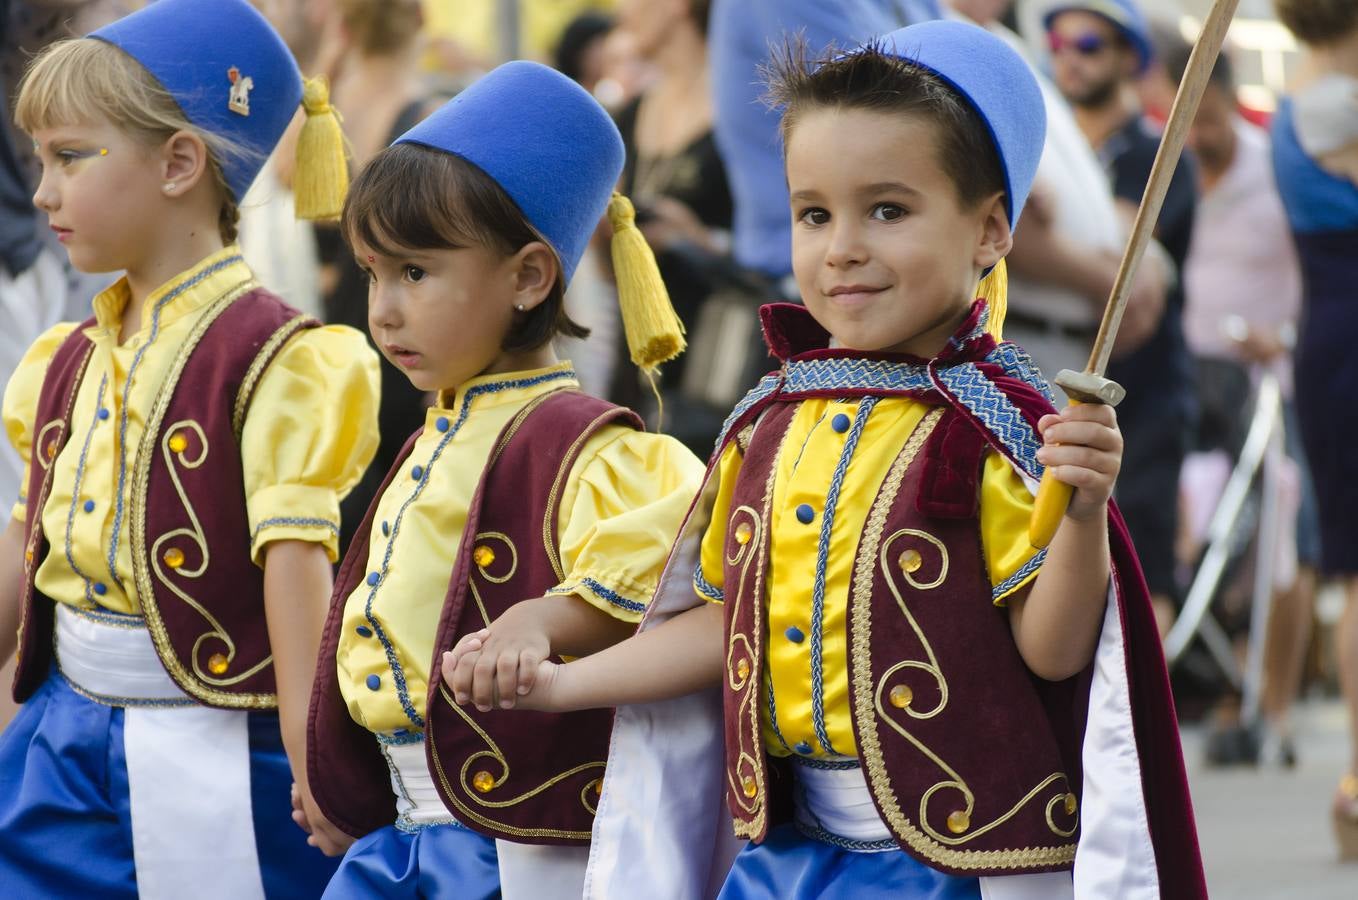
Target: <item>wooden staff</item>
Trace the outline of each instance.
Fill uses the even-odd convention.
[[[1116,407],[1126,394],[1124,388],[1104,376],[1130,294],[1135,273],[1149,244],[1189,130],[1235,12],[1239,0],[1216,0],[1197,40],[1179,88],[1150,175],[1089,360],[1083,372],[1061,370],[1054,382],[1065,391],[1072,405],[1097,402]],[[1030,544],[1038,549],[1049,546],[1069,504],[1073,491],[1072,485],[1056,480],[1048,470],[1041,480],[1029,528]]]

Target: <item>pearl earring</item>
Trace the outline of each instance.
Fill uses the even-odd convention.
[[[176,185],[175,183],[167,183],[163,185],[163,189],[167,192],[171,191],[175,189]]]
[[[522,313],[527,311],[527,307],[521,303],[514,306],[515,311]]]

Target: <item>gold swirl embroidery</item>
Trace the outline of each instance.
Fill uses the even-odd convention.
[[[131,550],[133,575],[139,601],[159,657],[174,681],[189,695],[201,701],[225,708],[272,709],[277,707],[277,694],[261,692],[234,692],[223,690],[198,678],[184,666],[176,654],[158,607],[154,590],[153,573],[146,536],[147,509],[146,504],[152,465],[159,447],[155,440],[143,439],[138,447],[130,491],[129,545]],[[208,304],[180,345],[159,389],[146,420],[145,433],[148,437],[158,435],[188,360],[208,330],[231,304],[258,286],[252,277],[227,289]]]
[[[33,446],[34,454],[42,470],[49,470],[54,463],[56,452],[60,446],[67,422],[62,419],[56,419],[49,422],[39,431],[36,442]],[[80,387],[77,380],[72,392],[73,397]]]
[[[182,579],[199,579],[206,571],[210,562],[210,550],[197,513],[182,484],[176,463],[187,470],[197,469],[204,464],[210,452],[209,442],[203,428],[193,420],[180,420],[165,429],[160,442],[168,473],[181,504],[190,521],[190,526],[174,529],[156,538],[152,545],[150,561],[158,580],[202,617],[212,627],[194,641],[190,662],[195,675],[203,681],[214,686],[230,686],[252,676],[271,664],[271,655],[245,670],[226,677],[218,677],[228,671],[237,653],[235,642],[210,612],[170,578],[170,572]],[[185,538],[192,542],[199,552],[200,562],[197,567],[171,566],[169,573],[163,568],[168,554],[179,551],[177,558],[183,560],[182,550],[175,546],[162,553],[162,547],[179,538]],[[201,648],[204,642],[212,639],[219,640],[227,650],[220,663],[221,672],[204,672],[199,662]],[[191,432],[198,441],[198,453],[191,456],[185,432]]]
[[[971,796],[954,772],[902,728],[886,711],[881,702],[890,677],[905,668],[921,669],[936,679],[941,690],[938,707],[920,712],[906,705],[907,715],[923,719],[936,714],[947,704],[946,683],[930,648],[896,589],[887,557],[881,550],[886,519],[896,499],[906,473],[943,414],[942,408],[931,410],[913,431],[891,468],[867,520],[861,541],[850,600],[852,673],[851,682],[861,758],[873,795],[894,835],[927,859],[958,870],[1025,868],[1070,864],[1074,858],[1075,845],[980,851],[958,849],[954,846],[994,827],[1064,776],[1057,774],[1041,782],[1006,816],[960,838],[942,836],[929,826],[925,814],[928,802],[937,792],[949,788],[961,791],[966,801],[965,815],[968,820],[972,809]],[[870,650],[874,570],[880,565],[886,567],[887,580],[910,625],[920,637],[930,662],[910,661],[892,666],[879,680],[873,677]],[[921,800],[920,822],[929,833],[920,830],[904,814],[889,781],[883,756],[879,725],[883,722],[909,740],[953,778],[932,787]]]
[[[503,584],[513,578],[517,571],[518,563],[518,554],[515,545],[507,535],[499,532],[484,532],[476,536],[472,560],[477,569],[486,580],[494,584]],[[509,551],[510,563],[509,571],[504,576],[494,576],[488,571],[489,567],[495,565],[495,559],[483,566],[476,558],[477,549],[490,546],[482,542],[487,541],[502,543]],[[468,587],[485,628],[490,626],[491,618],[474,578],[468,578]]]
[[[601,795],[603,782],[603,777],[601,776],[590,781],[582,788],[580,796],[582,805],[587,809],[592,816],[597,814],[597,804],[591,799],[591,795],[596,798]]]
[[[560,783],[581,773],[597,769],[602,774],[585,785],[587,789],[601,780],[605,761],[582,764],[552,777],[535,788],[505,800],[481,799],[478,794],[489,793],[504,784],[510,774],[510,765],[497,744],[463,709],[454,702],[445,685],[439,685],[440,696],[484,742],[488,748],[472,754],[463,764],[459,774],[459,791],[451,785],[436,744],[431,755],[437,776],[444,790],[445,798],[450,799],[462,814],[477,824],[521,837],[546,837],[588,840],[592,832],[563,829],[543,828],[523,829],[493,820],[464,802],[463,795],[473,798],[479,806],[489,809],[499,809],[515,806],[548,790]],[[478,761],[487,759],[501,771],[499,775],[491,775],[491,783],[478,789],[475,779],[486,771],[480,769],[469,778],[469,773]],[[583,790],[580,799],[585,809],[594,814]],[[434,741],[433,732],[429,732],[426,739]]]

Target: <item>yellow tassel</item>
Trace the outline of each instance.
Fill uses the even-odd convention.
[[[987,330],[997,342],[1002,341],[1002,330],[1007,310],[1007,267],[1003,257],[996,264],[988,275],[980,280],[978,287],[978,296],[986,300],[990,313]]]
[[[306,112],[306,119],[298,141],[294,182],[296,216],[300,219],[329,221],[340,218],[349,182],[349,176],[344,135],[341,129],[338,112],[330,106],[327,80],[322,76],[306,80],[304,87],[303,105]]]
[[[685,350],[684,329],[672,306],[653,253],[635,223],[635,212],[630,199],[615,191],[608,207],[608,217],[613,229],[612,256],[623,324],[632,361],[645,373],[653,375],[658,365],[676,357]]]

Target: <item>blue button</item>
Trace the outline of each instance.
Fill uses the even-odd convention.
[[[423,467],[419,465],[415,465],[411,471],[412,478],[418,481],[422,478],[424,471]]]
[[[94,511],[95,505],[94,500],[86,500],[83,507],[85,512],[90,513]]]
[[[447,432],[450,426],[449,418],[443,417],[439,417],[436,421],[436,427],[439,432]]]
[[[808,504],[801,504],[796,509],[796,516],[799,521],[804,524],[809,524],[815,519],[815,510]]]
[[[390,524],[386,521],[381,522],[381,530],[384,537],[390,537]]]
[[[831,422],[832,429],[838,433],[845,433],[850,427],[851,421],[846,414],[841,413],[834,416]]]
[[[808,743],[803,741],[796,744],[794,748],[797,753],[805,755],[810,754],[813,750],[812,746]]]
[[[107,586],[103,583],[97,583],[93,585],[94,593],[101,596],[106,594],[107,590]]]
[[[367,577],[367,584],[370,586],[376,586],[380,579],[380,574],[377,572],[371,572]]]
[[[805,635],[800,629],[794,626],[790,626],[785,630],[785,635],[789,641],[800,644],[804,641]]]
[[[355,630],[358,635],[364,638],[369,638],[373,636],[373,632],[367,625],[358,625]]]
[[[380,677],[376,674],[370,674],[366,679],[366,684],[369,689],[373,691],[379,690],[381,683]]]
[[[106,408],[101,408],[98,412],[98,418],[101,420],[107,420],[110,415],[110,411]]]

